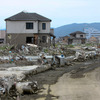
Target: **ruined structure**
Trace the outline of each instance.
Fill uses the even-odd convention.
[[[0,30],[0,44],[3,43],[5,43],[5,38],[6,34],[5,30]]]
[[[50,24],[51,20],[47,18],[36,13],[21,12],[17,14],[6,19],[5,18],[6,24],[6,33],[7,31],[6,37],[6,41],[7,43],[15,45],[19,47],[22,45],[24,45],[28,43],[35,44],[39,46],[50,46],[51,44],[51,37],[55,38],[54,34],[53,29],[50,29]]]
[[[80,32],[81,31],[77,31],[72,33],[71,32],[70,37],[68,41],[68,44],[84,44],[86,41],[86,33]]]

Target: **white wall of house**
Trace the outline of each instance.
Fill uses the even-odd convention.
[[[76,37],[79,38],[86,38],[86,34],[76,34]],[[83,37],[80,36],[83,35]]]
[[[38,26],[39,26],[39,30],[40,30],[39,33],[50,33],[50,22],[39,22],[39,25],[38,24],[38,21],[6,21],[6,25],[7,33],[38,33]],[[26,22],[33,22],[34,24],[34,28],[32,29],[26,29]],[[42,23],[46,23],[46,30],[42,30]]]
[[[50,22],[39,22],[39,31],[40,29],[39,33],[50,33]],[[46,23],[46,29],[44,31],[42,28],[42,23]]]

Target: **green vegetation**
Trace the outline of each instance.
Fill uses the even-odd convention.
[[[94,44],[90,43],[86,43],[85,46],[92,46]]]
[[[55,47],[57,47],[62,44],[59,43],[57,43],[56,42]]]
[[[74,45],[70,44],[71,45],[66,45],[67,48],[74,48]]]
[[[5,50],[6,48],[6,46],[0,46],[0,50]]]
[[[44,52],[47,53],[48,53],[48,49],[44,49]]]
[[[0,46],[0,50],[9,50],[15,47],[12,45],[10,46],[6,45],[2,45],[4,46]]]

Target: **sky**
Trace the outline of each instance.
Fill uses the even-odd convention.
[[[54,28],[59,27],[63,25],[75,23],[87,23],[100,22],[100,0],[0,0],[0,29],[4,29],[6,26],[6,24],[4,20],[5,19],[22,11],[33,12],[40,14],[52,20],[51,24],[52,25],[50,26]]]

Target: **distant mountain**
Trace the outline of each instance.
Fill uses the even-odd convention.
[[[100,23],[80,23],[82,24],[72,23],[74,24],[70,24],[59,27],[54,29],[54,33],[56,37],[60,37],[68,35],[73,32],[78,31],[82,31],[83,33],[84,28],[91,27],[95,28],[96,29],[100,30]]]

